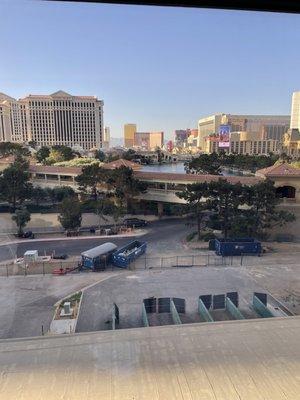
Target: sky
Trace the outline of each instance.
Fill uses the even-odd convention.
[[[104,100],[104,123],[111,128],[111,137],[122,137],[124,123],[136,123],[139,131],[163,130],[167,138],[171,138],[175,129],[196,128],[198,119],[216,112],[258,114],[290,114],[292,92],[300,89],[299,67],[300,63],[300,15],[217,10],[122,5],[70,3],[22,0],[0,0],[0,33],[1,41],[0,64],[0,91],[18,99],[29,94],[49,94],[61,89],[73,95],[94,95]]]

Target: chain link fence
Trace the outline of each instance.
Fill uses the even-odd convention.
[[[62,271],[66,272],[70,272],[78,267],[78,260],[68,261],[64,261],[56,260],[49,262],[34,262],[26,264],[22,263],[23,264],[9,264],[5,265],[5,264],[0,265],[0,277],[7,276],[7,277],[12,276],[42,275],[55,274],[60,275]]]
[[[168,268],[178,268],[199,267],[216,266],[214,267],[225,266],[240,266],[243,258],[237,257],[221,257],[213,254],[203,253],[202,254],[182,256],[158,257],[141,257],[137,259],[130,265],[130,269],[133,270],[161,269]]]
[[[162,269],[175,268],[204,267],[221,267],[240,266],[244,264],[246,255],[239,257],[223,257],[210,253],[202,253],[195,255],[174,256],[164,257],[140,257],[131,263],[129,267],[130,270],[139,270]],[[76,259],[70,260],[54,260],[42,262],[33,262],[26,264],[4,264],[0,265],[0,277],[36,275],[47,275],[51,274],[56,275],[62,275],[73,272],[74,273],[79,271],[78,266],[79,266],[80,258]],[[105,270],[120,270],[119,268],[109,265]]]

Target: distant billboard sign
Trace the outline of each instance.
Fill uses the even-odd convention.
[[[219,148],[228,148],[230,145],[229,141],[230,131],[230,126],[228,125],[222,124],[224,125],[220,125],[218,134],[219,138]]]

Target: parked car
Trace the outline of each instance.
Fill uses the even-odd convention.
[[[53,259],[55,259],[64,260],[68,258],[68,255],[66,254],[55,254],[54,256],[53,254]]]
[[[135,227],[143,227],[147,225],[148,224],[146,220],[135,218],[129,218],[124,220],[124,224],[128,227],[134,228]]]
[[[15,236],[19,238],[23,238],[34,239],[35,236],[33,232],[31,231],[26,231],[28,232],[24,232],[20,234],[16,234]]]

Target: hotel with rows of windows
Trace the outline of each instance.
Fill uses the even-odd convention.
[[[73,96],[63,91],[59,91],[49,95],[30,95],[24,98],[17,100],[4,94],[0,93],[0,141],[24,142],[35,141],[39,146],[66,145],[71,147],[78,146],[86,150],[102,147],[103,131],[103,101],[93,96]]]

